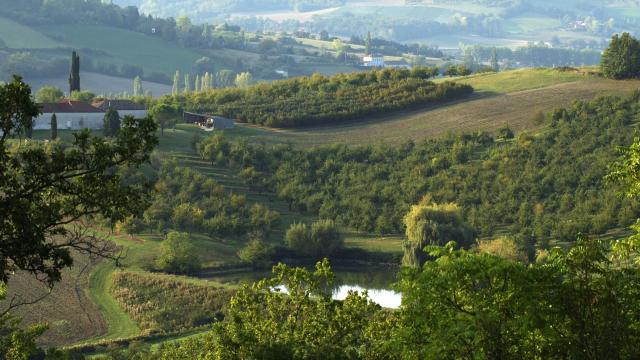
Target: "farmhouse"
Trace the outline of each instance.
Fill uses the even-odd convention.
[[[96,100],[91,105],[105,112],[110,108],[117,110],[121,118],[127,116],[132,116],[135,118],[144,118],[148,115],[148,111],[145,105],[136,103],[130,100]]]
[[[209,130],[219,130],[230,129],[235,127],[235,120],[218,116],[205,114],[201,114],[189,112],[183,112],[183,122],[188,123],[192,123]]]
[[[66,99],[56,103],[45,103],[39,104],[42,114],[34,119],[34,129],[39,130],[50,129],[50,123],[52,115],[56,114],[58,129],[64,129],[75,130],[87,128],[92,129],[99,129],[103,128],[104,111],[81,101],[67,100]]]
[[[375,56],[367,55],[362,58],[362,63],[364,67],[385,67],[385,61],[383,56]]]

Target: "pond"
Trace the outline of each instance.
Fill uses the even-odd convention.
[[[362,268],[344,267],[333,267],[332,269],[336,276],[333,293],[333,298],[337,300],[341,300],[345,299],[349,291],[356,291],[360,292],[367,290],[370,299],[383,307],[394,309],[399,307],[401,303],[401,295],[392,289],[392,285],[396,280],[397,269],[386,267],[367,266]],[[267,270],[261,271],[262,270],[239,272],[206,276],[207,279],[226,284],[249,284],[272,276],[271,272]]]

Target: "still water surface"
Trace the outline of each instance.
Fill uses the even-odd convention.
[[[355,291],[362,292],[367,289],[369,298],[383,307],[395,309],[399,307],[401,303],[401,295],[392,289],[392,285],[396,280],[396,275],[397,269],[384,267],[369,267],[363,268],[333,267],[333,271],[336,277],[332,298],[339,300],[345,299],[349,291]],[[241,272],[208,276],[207,279],[226,284],[249,284],[272,275],[270,271],[248,271]]]

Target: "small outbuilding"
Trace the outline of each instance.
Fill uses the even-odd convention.
[[[208,114],[201,114],[190,112],[183,112],[183,121],[186,123],[192,123],[197,125],[207,130],[218,130],[231,129],[235,127],[235,120],[227,118]]]

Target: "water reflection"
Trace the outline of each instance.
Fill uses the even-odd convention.
[[[347,296],[349,291],[356,291],[361,293],[365,290],[367,290],[369,299],[385,308],[395,309],[399,308],[401,304],[401,294],[398,293],[392,290],[385,289],[366,289],[360,286],[354,285],[340,285],[333,293],[332,298],[338,300],[344,300]]]
[[[384,267],[351,268],[343,267],[337,267],[332,269],[335,275],[335,283],[331,291],[333,299],[340,300],[344,300],[349,291],[356,291],[360,293],[366,290],[370,299],[383,307],[394,309],[399,307],[401,302],[401,295],[391,289],[391,285],[396,281],[396,270]],[[217,282],[229,284],[242,284],[255,282],[272,276],[271,271],[253,271],[249,272],[242,272],[218,275],[206,277]],[[281,287],[280,291],[285,291]]]

